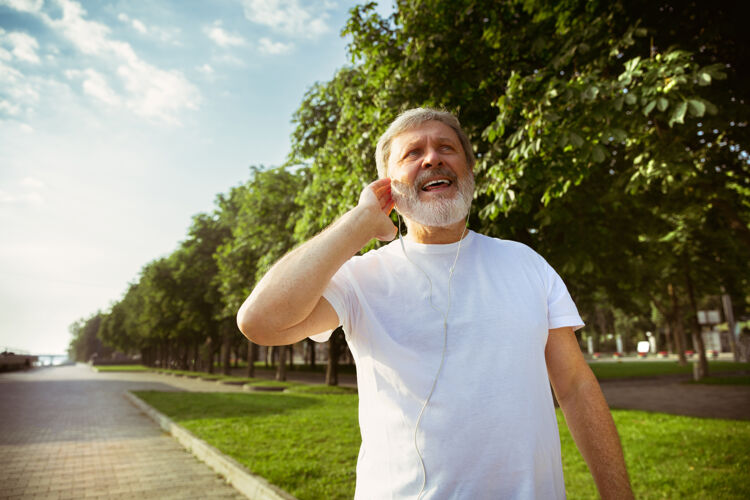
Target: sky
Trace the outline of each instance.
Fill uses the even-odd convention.
[[[148,261],[170,254],[185,237],[193,215],[212,211],[216,196],[249,179],[250,165],[274,166],[283,163],[289,151],[293,114],[312,83],[330,80],[337,69],[349,63],[340,32],[355,1],[311,0],[184,0],[144,1],[0,0],[0,348],[37,354],[63,354],[70,343],[69,325],[117,302]],[[383,16],[391,12],[391,1],[381,1],[378,10]]]

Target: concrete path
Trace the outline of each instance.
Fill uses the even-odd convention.
[[[611,408],[631,409],[707,418],[750,420],[750,386],[744,385],[730,386],[694,384],[684,383],[691,380],[690,376],[669,376],[656,378],[617,380],[605,380],[600,383],[606,399]]]
[[[196,459],[123,397],[125,390],[241,390],[227,386],[219,387],[214,383],[146,374],[99,374],[91,372],[87,366],[44,368],[0,375],[0,499],[79,499],[86,498],[129,499],[169,499],[244,498],[205,465]]]
[[[599,383],[607,401],[611,408],[632,409],[698,417],[711,418],[750,420],[750,386],[733,386],[685,384],[692,379],[690,375],[670,375],[658,377],[604,380]],[[287,371],[288,380],[320,384],[324,383],[325,378],[324,374],[299,371]],[[356,374],[339,374],[339,381],[342,386],[356,387]],[[273,378],[275,372],[271,370],[256,370],[256,377]],[[238,369],[233,371],[234,375],[243,376],[244,372]],[[646,359],[637,362],[648,362]]]
[[[0,374],[0,499],[57,498],[171,499],[244,498],[205,465],[196,459],[123,397],[125,390],[198,391],[242,392],[241,387],[151,373],[94,373],[86,366],[40,368],[27,372]],[[611,407],[663,412],[692,416],[750,420],[750,386],[712,386],[684,384],[685,376],[653,379],[605,381],[600,384]],[[298,377],[312,383],[323,381],[323,377],[305,374]]]

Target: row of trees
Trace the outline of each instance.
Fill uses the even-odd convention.
[[[202,359],[222,345],[225,367],[232,347],[242,346],[233,320],[237,308],[270,265],[298,242],[305,241],[355,204],[361,188],[375,177],[373,156],[376,138],[402,110],[421,105],[455,110],[469,134],[477,157],[477,190],[469,225],[489,235],[525,242],[541,253],[564,277],[588,325],[583,335],[631,334],[648,330],[661,333],[663,344],[683,357],[691,342],[708,372],[696,311],[724,292],[735,298],[735,317],[747,314],[750,291],[750,159],[748,155],[747,53],[750,40],[736,21],[740,7],[733,2],[680,2],[552,0],[397,1],[396,12],[386,20],[376,14],[374,2],[353,8],[343,34],[350,36],[351,63],[328,80],[311,86],[294,117],[296,125],[288,165],[274,169],[253,168],[248,182],[218,197],[214,213],[196,215],[187,238],[171,256],[148,263],[122,299],[102,315],[98,335],[105,344],[127,351],[140,350],[145,361],[200,366]]]

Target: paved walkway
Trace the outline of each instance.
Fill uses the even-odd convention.
[[[613,380],[604,380],[600,384],[608,404],[613,408],[630,409],[668,413],[678,415],[712,418],[750,420],[750,386],[732,386],[689,384],[683,383],[692,380],[690,375],[670,376]],[[325,378],[323,374],[299,371],[287,371],[288,379],[309,383],[324,383]],[[356,387],[356,374],[339,374],[340,385]],[[271,370],[256,370],[256,377],[273,378],[275,372]],[[238,369],[232,372],[238,376],[243,376],[244,372]]]
[[[241,392],[242,388],[212,382],[148,373],[94,373],[86,366],[38,368],[28,372],[0,374],[0,499],[54,498],[172,499],[243,498],[240,494],[190,454],[127,401],[122,395],[125,390],[202,391]],[[750,420],[750,386],[712,386],[683,384],[684,378],[669,377],[656,379],[604,381],[601,385],[610,406],[704,417]],[[323,382],[323,375],[295,374],[308,382]]]
[[[668,376],[656,378],[619,380],[606,380],[601,382],[602,390],[611,408],[631,409],[707,418],[750,420],[750,386],[744,385],[731,386],[717,385],[689,384],[684,383],[691,380],[691,376]]]
[[[98,374],[83,366],[44,368],[0,375],[0,499],[79,499],[86,498],[129,499],[169,499],[244,498],[210,469],[187,452],[170,436],[163,433],[159,427],[124,398],[122,393],[127,390],[206,390],[206,388],[232,391],[239,389],[205,382],[147,374]]]

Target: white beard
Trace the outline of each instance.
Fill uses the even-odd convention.
[[[426,227],[446,227],[465,219],[469,212],[475,187],[473,173],[460,180],[450,170],[437,168],[422,172],[416,178],[413,185],[409,185],[400,181],[392,180],[391,184],[393,197],[397,211],[407,219]],[[433,195],[434,199],[426,202],[419,199],[419,195],[422,185],[430,179],[439,176],[445,176],[450,178],[457,187],[457,193],[450,193]]]

